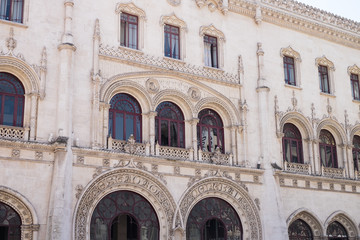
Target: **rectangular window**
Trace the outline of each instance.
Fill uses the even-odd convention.
[[[138,17],[136,16],[124,13],[121,13],[121,24],[120,41],[120,45],[123,46],[135,49],[138,49]]]
[[[23,0],[0,0],[0,19],[11,21],[15,22],[22,23],[23,17]]]
[[[164,28],[164,48],[165,56],[168,57],[176,59],[180,59],[180,44],[179,46],[180,40],[179,33],[179,29],[180,28],[169,25],[165,25]]]
[[[286,56],[285,55],[283,59],[284,67],[285,83],[291,85],[296,86],[295,72],[294,59],[294,58]]]
[[[218,62],[217,43],[217,38],[206,35],[204,37],[204,56],[205,66],[214,67],[214,68],[218,68]]]
[[[318,68],[319,75],[320,85],[321,92],[330,94],[329,78],[328,73],[328,68],[325,66],[319,65]]]
[[[354,100],[360,100],[359,87],[359,76],[355,74],[351,74],[350,78],[351,82],[352,94]]]

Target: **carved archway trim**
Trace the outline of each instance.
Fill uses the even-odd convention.
[[[140,17],[145,20],[146,20],[146,15],[145,11],[135,5],[134,3],[130,2],[128,3],[118,3],[116,6],[116,10],[114,11],[118,14],[122,12],[125,12],[130,14],[139,16]]]
[[[90,239],[90,224],[93,211],[101,199],[112,192],[123,190],[132,191],[137,193],[145,198],[153,207],[159,219],[160,231],[160,239],[170,239],[171,233],[170,223],[172,223],[176,206],[176,204],[166,186],[153,176],[150,174],[142,170],[131,168],[118,168],[105,172],[89,183],[80,197],[75,208],[74,221],[74,230],[73,235],[75,240],[81,240]]]
[[[187,220],[191,211],[196,204],[203,199],[211,197],[216,197],[222,199],[231,205],[235,210],[240,218],[243,229],[243,239],[249,239],[253,240],[262,239],[262,227],[259,213],[256,205],[249,195],[247,191],[234,182],[230,180],[218,177],[209,177],[211,178],[206,178],[195,183],[181,196],[179,207],[177,214],[181,214],[183,224],[182,228],[186,229]]]
[[[13,208],[19,215],[21,219],[21,240],[33,240],[33,232],[39,230],[38,219],[35,210],[29,201],[23,196],[17,192],[6,187],[0,185],[0,202],[1,202]]]
[[[337,144],[347,144],[347,141],[346,134],[343,128],[338,122],[333,119],[328,118],[323,120],[317,126],[316,138],[319,138],[321,130],[324,129],[329,130],[333,135],[335,139]]]
[[[176,16],[175,13],[171,13],[173,14],[167,15],[162,16],[160,20],[160,24],[163,25],[167,24],[172,25],[179,27],[184,30],[187,31],[187,24],[181,19]]]
[[[314,237],[316,237],[316,239],[321,239],[319,238],[323,236],[323,230],[321,222],[317,219],[320,219],[313,213],[309,210],[304,208],[300,208],[290,215],[287,220],[287,224],[288,228],[289,228],[291,224],[295,221],[299,219],[302,220],[307,223],[310,227],[312,231]]]
[[[360,69],[355,63],[353,66],[349,66],[348,69],[348,73],[349,75],[353,74],[360,75]]]
[[[296,60],[300,62],[301,62],[301,58],[299,53],[296,51],[290,46],[289,46],[285,48],[281,48],[280,53],[281,57],[287,56],[292,57]]]
[[[360,137],[360,124],[356,124],[355,126],[351,128],[350,133],[350,140],[349,144],[352,144],[353,142],[354,137],[355,135],[359,135]]]
[[[306,117],[304,117],[301,113],[297,112],[290,112],[285,114],[281,117],[281,118],[279,122],[279,128],[281,133],[283,133],[283,129],[285,124],[287,123],[291,123],[295,125],[300,131],[303,139],[312,139],[313,137],[313,130],[311,126],[311,124]]]
[[[330,70],[335,71],[335,67],[333,62],[328,59],[327,57],[324,56],[316,58],[315,62],[316,66],[317,66],[321,65],[326,66],[330,68]]]
[[[200,29],[200,33],[199,31],[200,36],[208,35],[216,37],[222,42],[225,42],[225,36],[223,32],[218,29],[212,24],[208,25],[210,26],[201,26]]]
[[[325,222],[324,226],[325,232],[326,235],[326,230],[331,223],[335,221],[336,221],[343,225],[347,232],[349,237],[349,240],[353,240],[357,239],[358,233],[357,227],[356,226],[355,221],[350,218],[349,215],[342,211],[336,211],[329,216]]]

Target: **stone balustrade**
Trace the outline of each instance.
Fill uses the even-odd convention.
[[[322,176],[334,178],[345,178],[345,173],[344,169],[340,168],[331,168],[322,166],[321,170],[322,172]]]
[[[303,174],[309,175],[310,173],[311,175],[311,169],[310,164],[292,163],[285,161],[284,166],[284,170],[288,172]]]
[[[11,126],[0,125],[0,138],[7,139],[25,140],[27,135],[28,130],[24,128]]]

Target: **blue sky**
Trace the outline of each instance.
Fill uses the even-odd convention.
[[[360,22],[360,0],[295,0],[299,2],[300,2],[316,7],[343,17],[354,20],[358,22]]]

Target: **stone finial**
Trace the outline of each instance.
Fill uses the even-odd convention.
[[[296,110],[297,104],[298,102],[295,95],[295,91],[294,90],[292,95],[294,96],[291,98],[291,101],[293,106],[293,110]]]
[[[47,63],[47,54],[46,47],[44,47],[42,52],[40,64],[41,64],[41,67],[46,69]]]
[[[12,53],[14,49],[15,49],[17,45],[17,41],[14,38],[14,31],[12,27],[10,29],[9,38],[6,39],[6,45],[9,51],[9,53]]]
[[[327,100],[327,110],[329,117],[332,115],[332,106],[331,108],[329,97]]]
[[[255,12],[255,20],[256,24],[259,24],[257,25],[261,24],[262,20],[262,14],[260,4],[257,4]]]
[[[93,39],[97,39],[100,40],[100,30],[99,19],[96,19],[95,22],[94,33],[93,37],[95,38]]]
[[[259,56],[263,56],[264,54],[264,52],[262,48],[262,44],[263,43],[259,42],[257,44],[257,55]]]

